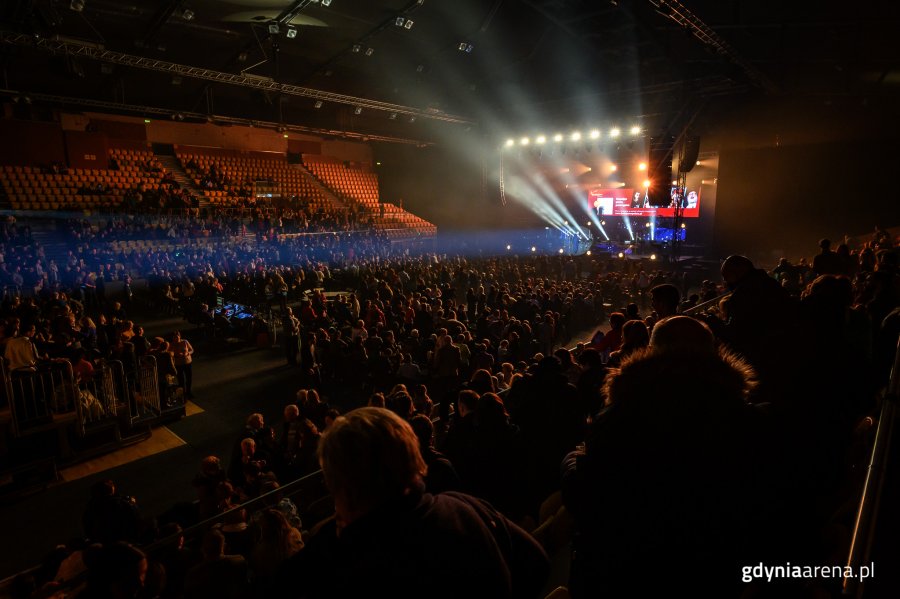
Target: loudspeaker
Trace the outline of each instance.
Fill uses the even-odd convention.
[[[672,163],[672,141],[651,142],[649,153],[649,162],[648,177],[651,182],[651,186],[649,190],[649,197],[650,205],[655,207],[668,206],[671,200]]]
[[[684,143],[684,147],[683,156],[679,164],[679,168],[680,172],[685,173],[690,172],[696,164],[699,154],[700,144],[700,140],[699,136],[686,136]]]

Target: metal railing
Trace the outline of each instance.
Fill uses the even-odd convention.
[[[687,309],[680,313],[682,315],[687,315],[689,316],[701,313],[711,308],[717,308],[720,302],[724,299],[726,299],[731,296],[732,292],[729,291],[709,300],[700,303],[692,307]]]
[[[151,559],[160,552],[177,544],[183,536],[185,543],[196,543],[208,531],[245,511],[248,516],[257,510],[276,506],[281,498],[287,498],[292,500],[303,523],[303,528],[308,530],[334,513],[333,502],[324,482],[324,477],[321,469],[301,477],[279,488],[247,501],[219,514],[190,526],[182,531],[155,541],[141,548]],[[9,590],[18,576],[38,573],[42,567],[36,566],[0,580],[0,597],[10,596]],[[54,588],[54,593],[69,592],[79,588],[87,579],[86,571]]]
[[[887,390],[882,401],[878,424],[860,500],[847,561],[846,565],[852,568],[851,572],[856,573],[861,566],[869,563],[877,525],[888,462],[888,454],[890,450],[895,426],[898,398],[900,398],[900,342],[898,344]],[[864,583],[852,576],[843,578],[842,591],[843,596],[862,597],[864,592]]]
[[[2,375],[4,398],[10,409],[13,436],[18,437],[28,433],[30,429],[38,429],[64,417],[75,417],[78,409],[78,394],[74,379],[71,363],[64,360],[38,363],[35,367],[10,370],[4,359],[0,361],[0,375]]]

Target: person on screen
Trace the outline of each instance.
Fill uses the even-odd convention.
[[[634,192],[633,197],[631,204],[631,208],[643,208],[643,201],[641,197],[641,193],[639,190]]]
[[[696,209],[698,206],[698,199],[699,199],[697,191],[690,191],[687,196],[686,209]]]
[[[594,201],[594,205],[597,215],[598,216],[602,216],[604,215],[602,199],[598,198]]]

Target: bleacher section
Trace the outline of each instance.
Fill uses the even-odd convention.
[[[415,236],[431,236],[436,234],[436,227],[431,223],[395,205],[380,202],[379,197],[377,175],[358,168],[351,168],[335,159],[319,156],[303,155],[303,161],[307,169],[326,186],[343,198],[375,216],[376,227],[385,230],[390,238],[403,238]]]
[[[176,155],[185,170],[212,205],[227,206],[231,198],[236,197],[242,186],[252,187],[253,183],[260,181],[270,181],[277,184],[282,197],[297,196],[308,201],[312,210],[335,208],[316,185],[303,173],[289,164],[283,155],[265,155],[258,153],[247,156],[234,154],[226,150],[186,148],[176,148]],[[203,189],[200,184],[203,177],[211,167],[215,167],[216,172],[229,180],[229,184],[223,186],[223,189]]]
[[[154,155],[149,151],[110,149],[110,156],[118,165],[118,169],[59,169],[60,173],[44,172],[37,167],[19,166],[4,166],[0,174],[0,181],[9,199],[11,208],[18,210],[79,210],[116,207],[121,204],[127,191],[143,185],[145,190],[155,190],[159,188],[163,172],[149,172],[144,168],[147,162],[154,159]],[[100,184],[105,190],[100,193],[80,193],[84,188],[95,189]]]

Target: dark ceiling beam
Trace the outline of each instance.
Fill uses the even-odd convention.
[[[161,5],[154,16],[143,37],[142,41],[145,46],[149,46],[174,13],[180,8],[185,0],[170,0]]]
[[[131,67],[252,89],[274,92],[290,96],[303,97],[344,105],[458,124],[474,124],[473,120],[467,117],[455,115],[432,109],[423,109],[294,85],[279,83],[272,78],[230,73],[185,65],[107,50],[100,45],[72,40],[37,38],[24,34],[0,30],[0,42],[12,46],[20,46],[66,56],[81,56],[89,59]]]

